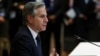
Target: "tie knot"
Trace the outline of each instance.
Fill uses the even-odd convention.
[[[39,40],[39,36],[38,37],[37,35],[36,40]]]
[[[39,36],[37,36],[36,39],[37,43],[40,41]]]

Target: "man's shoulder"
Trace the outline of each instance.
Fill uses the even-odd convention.
[[[24,26],[20,27],[16,34],[15,33],[14,39],[22,39],[25,38],[23,39],[31,37],[31,34],[28,28],[26,27],[28,26]]]
[[[27,27],[28,26],[24,26],[20,27],[16,34],[17,35],[28,35],[25,33],[29,33],[29,31]]]

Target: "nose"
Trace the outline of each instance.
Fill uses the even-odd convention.
[[[45,18],[45,22],[47,23],[48,22],[48,18],[46,16]]]

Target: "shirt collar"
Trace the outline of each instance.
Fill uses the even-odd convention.
[[[31,33],[34,39],[36,39],[36,38],[38,34],[38,33],[35,32],[31,27],[27,25],[27,26]]]

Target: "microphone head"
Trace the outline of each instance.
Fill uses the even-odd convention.
[[[77,37],[77,39],[81,40],[81,38],[79,36],[75,35],[73,36]]]

